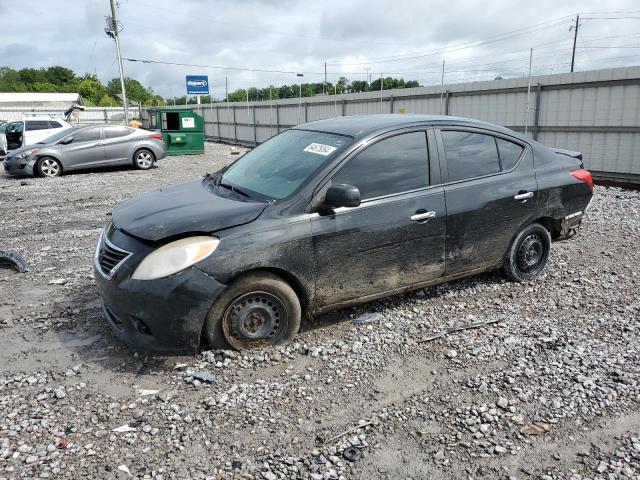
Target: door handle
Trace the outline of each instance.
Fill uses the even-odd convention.
[[[517,200],[525,200],[533,197],[535,193],[531,192],[526,192],[524,193],[520,193],[514,196],[514,199]]]
[[[413,214],[410,218],[411,221],[420,221],[425,220],[436,217],[436,212],[434,211],[427,211],[429,212],[417,213]]]

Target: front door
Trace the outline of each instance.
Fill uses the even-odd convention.
[[[426,131],[420,129],[384,137],[348,159],[331,178],[331,184],[350,184],[359,188],[362,201],[360,207],[339,209],[312,218],[311,222],[316,268],[315,309],[373,296],[440,277],[444,271],[445,206],[443,189],[439,186],[431,187]]]
[[[445,154],[441,155],[443,176],[448,181],[444,187],[447,208],[446,265],[446,276],[455,275],[472,270],[492,267],[501,264],[512,239],[521,227],[531,221],[535,212],[537,185],[533,168],[533,158],[530,147],[516,139],[482,130],[457,128],[442,128],[439,134],[439,150]]]
[[[89,127],[69,133],[73,138],[70,144],[63,145],[62,149],[64,158],[65,168],[69,169],[80,168],[94,165],[99,166],[105,163],[104,150],[101,139],[101,131],[100,127]]]

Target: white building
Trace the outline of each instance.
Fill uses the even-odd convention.
[[[56,111],[68,108],[72,103],[82,104],[82,99],[78,93],[39,93],[28,92],[24,93],[0,93],[0,107],[19,108],[27,110],[41,108],[49,108]]]

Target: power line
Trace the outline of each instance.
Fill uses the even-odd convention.
[[[341,62],[327,62],[333,65],[361,65],[373,63],[382,63],[400,61],[411,59],[420,58],[454,52],[507,40],[512,38],[541,30],[547,28],[563,25],[569,23],[569,19],[560,20],[560,19],[544,22],[544,23],[507,32],[490,39],[464,43],[457,46],[445,47],[416,55],[410,56],[396,56],[373,58],[366,62],[343,63]],[[551,24],[548,22],[556,22]]]

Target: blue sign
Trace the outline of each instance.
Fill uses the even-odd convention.
[[[199,95],[209,94],[209,87],[208,76],[204,75],[186,75],[186,82],[187,94]]]

